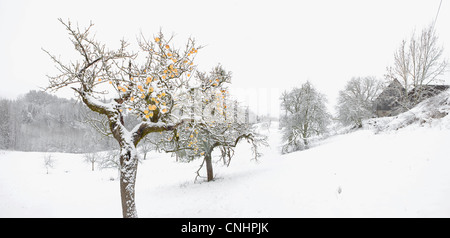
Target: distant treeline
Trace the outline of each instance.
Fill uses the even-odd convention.
[[[95,130],[85,121],[89,118],[94,118],[101,119],[99,116],[88,109],[82,104],[72,99],[71,100],[60,98],[42,91],[31,91],[15,100],[0,99],[0,149],[27,151],[64,152],[74,153],[89,152],[109,149],[114,147],[116,142],[109,138],[102,135]]]

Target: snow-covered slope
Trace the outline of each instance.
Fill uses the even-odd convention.
[[[168,154],[150,153],[147,160],[139,164],[136,188],[136,200],[139,217],[450,217],[450,163],[449,148],[450,142],[449,91],[422,103],[408,114],[403,114],[398,117],[370,120],[362,130],[329,138],[319,146],[303,151],[282,155],[279,148],[281,136],[277,124],[273,122],[267,133],[271,147],[263,148],[264,155],[258,162],[252,161],[249,147],[245,142],[239,145],[229,168],[219,162],[214,165],[216,179],[212,182],[194,182],[195,174],[200,162],[178,163]],[[0,151],[0,217],[121,217],[119,185],[117,179],[117,170],[90,171],[90,165],[83,162],[82,155],[53,153],[56,164],[48,175],[43,165],[43,153]]]
[[[425,100],[410,110],[397,116],[391,117],[371,119],[365,122],[365,127],[369,128],[373,128],[379,131],[397,130],[407,126],[414,127],[428,126],[435,127],[443,127],[450,130],[450,117],[446,116],[450,113],[450,90],[447,90],[435,96]]]

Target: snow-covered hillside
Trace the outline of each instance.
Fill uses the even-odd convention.
[[[252,161],[249,146],[243,141],[239,146],[229,168],[219,162],[214,165],[216,179],[212,182],[193,182],[200,162],[178,163],[168,154],[150,153],[147,160],[139,164],[136,191],[137,208],[139,217],[450,217],[450,163],[449,148],[450,142],[449,91],[438,96],[424,102],[411,111],[396,117],[369,120],[362,130],[329,138],[317,146],[308,150],[282,155],[279,148],[281,135],[278,130],[278,123],[273,122],[269,130],[264,130],[269,136],[270,147],[261,149],[264,154],[258,162]],[[56,162],[46,175],[43,153],[0,151],[0,217],[121,217],[119,185],[116,170],[91,171],[89,164],[83,163],[83,155],[56,153],[52,154]]]
[[[435,127],[447,129],[450,129],[450,118],[448,115],[450,112],[450,89],[443,92],[420,103],[410,110],[397,116],[383,118],[379,118],[368,120],[364,123],[366,128],[373,129],[380,131],[388,131],[397,130],[409,126],[409,129],[420,127]]]

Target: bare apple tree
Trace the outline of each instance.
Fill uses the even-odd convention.
[[[142,36],[138,37],[139,53],[132,53],[126,48],[130,45],[124,40],[120,40],[120,48],[113,50],[109,49],[103,44],[97,41],[91,36],[92,22],[86,29],[81,29],[70,22],[58,19],[65,28],[74,47],[79,57],[68,62],[64,62],[44,49],[51,59],[59,72],[56,76],[48,76],[49,84],[46,90],[54,91],[62,88],[69,87],[75,91],[83,103],[91,110],[105,116],[110,132],[118,143],[120,148],[120,186],[123,217],[137,217],[135,201],[135,185],[138,162],[136,146],[147,134],[173,130],[186,120],[173,113],[176,108],[182,106],[186,101],[184,97],[185,92],[189,90],[189,81],[194,70],[194,59],[197,52],[200,47],[196,47],[193,39],[189,38],[184,48],[176,49],[172,44],[172,38],[166,38],[161,32],[149,40]],[[132,115],[139,119],[139,124],[125,126],[123,117],[127,115]],[[107,97],[110,99],[101,100]]]
[[[257,149],[261,146],[267,146],[267,144],[265,136],[258,134],[252,125],[238,116],[238,109],[238,102],[230,99],[227,84],[231,83],[231,72],[226,71],[220,64],[211,70],[208,74],[204,72],[197,72],[195,76],[198,82],[197,86],[192,87],[188,97],[190,104],[186,104],[181,110],[187,113],[191,118],[196,119],[182,125],[172,132],[168,132],[165,136],[169,142],[164,145],[165,150],[178,153],[186,160],[191,160],[197,158],[203,158],[203,162],[198,170],[196,179],[201,177],[199,172],[206,164],[206,178],[208,182],[214,179],[212,159],[212,152],[216,149],[220,149],[221,153],[221,158],[224,162],[228,166],[234,154],[234,150],[241,140],[246,140],[251,146],[253,155],[255,160],[262,155]]]

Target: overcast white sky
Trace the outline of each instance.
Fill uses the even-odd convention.
[[[328,96],[330,107],[334,106],[338,92],[352,76],[375,76],[382,79],[387,67],[393,63],[393,53],[403,39],[409,37],[415,28],[417,32],[432,22],[436,15],[440,0],[384,0],[362,1],[339,0],[289,1],[285,0],[259,1],[232,0],[224,1],[203,0],[192,1],[158,0],[136,1],[130,0],[114,1],[76,0],[72,1],[44,0],[35,1],[15,0],[0,0],[0,97],[13,99],[29,90],[47,86],[46,74],[54,72],[53,64],[41,48],[46,49],[68,60],[75,54],[64,29],[56,18],[69,19],[83,27],[92,20],[97,39],[106,43],[112,48],[117,48],[120,39],[125,38],[134,44],[136,36],[142,31],[144,35],[150,37],[161,29],[166,34],[176,33],[176,41],[183,42],[191,35],[200,44],[206,46],[198,53],[197,62],[200,69],[207,71],[220,62],[227,70],[234,72],[232,91],[238,98],[260,114],[278,115],[280,92],[300,85],[308,80],[320,91]],[[445,57],[450,59],[450,2],[443,0],[435,28],[445,49]],[[450,84],[450,75],[446,74],[445,81]],[[74,95],[61,91],[60,95]]]

